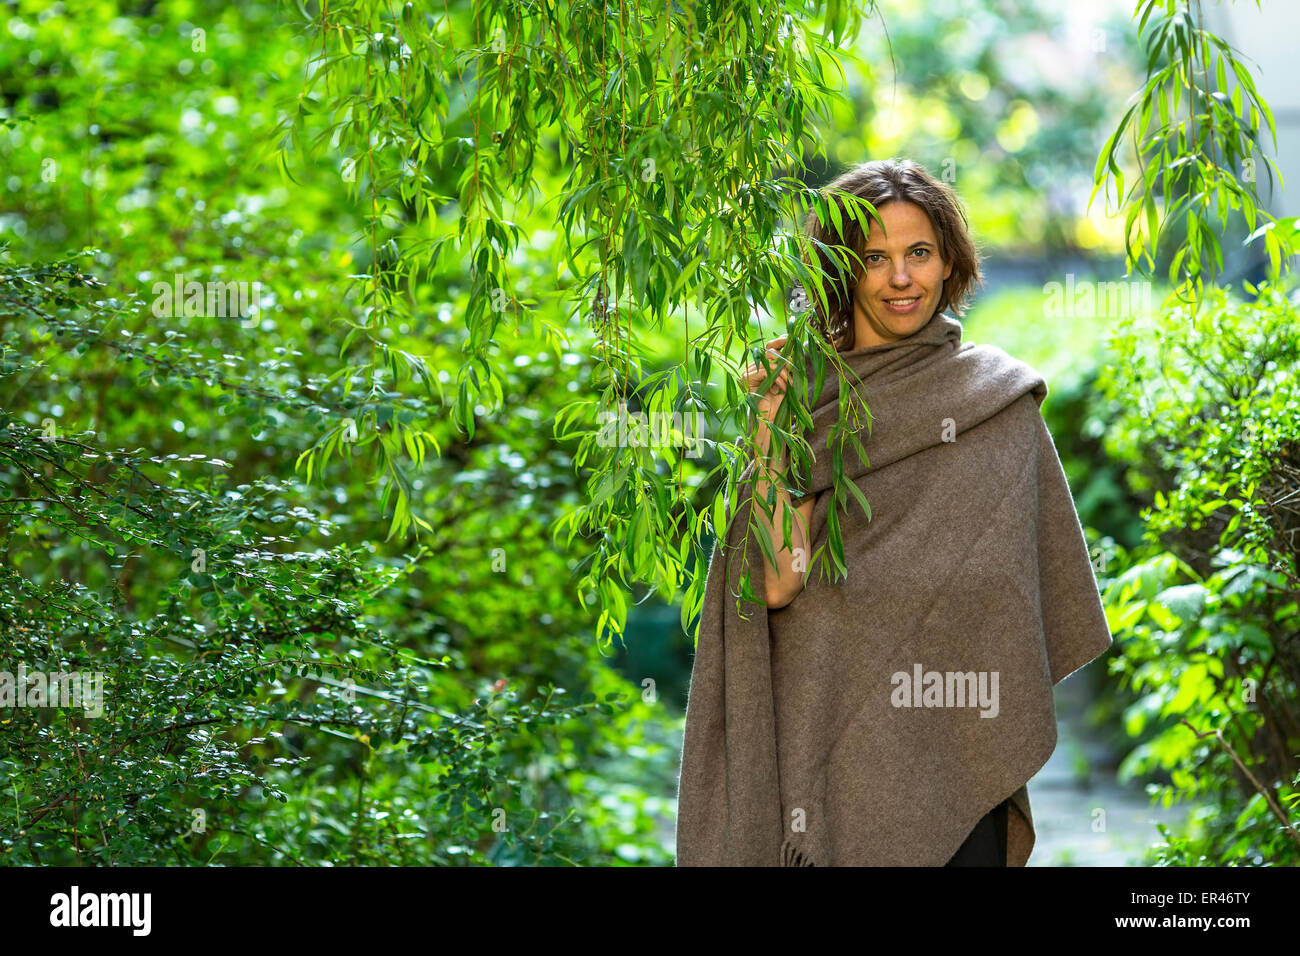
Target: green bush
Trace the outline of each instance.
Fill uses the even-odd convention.
[[[43,267],[0,267],[0,386],[0,480],[1,670],[102,676],[103,713],[79,701],[3,708],[0,725],[0,860],[12,864],[547,864],[665,862],[662,801],[643,792],[646,782],[663,792],[675,761],[649,702],[626,703],[627,682],[605,665],[576,613],[554,589],[521,587],[483,561],[427,564],[386,555],[366,540],[305,549],[312,540],[347,533],[346,515],[325,517],[327,494],[273,473],[238,481],[238,465],[202,454],[160,454],[103,445],[94,430],[71,431],[69,406],[106,352],[111,401],[139,404],[170,393],[172,413],[188,419],[182,395],[207,389],[288,437],[311,406],[299,389],[268,390],[141,335],[105,338],[117,306],[96,298],[103,286],[79,256]],[[468,635],[456,615],[466,608],[506,629],[531,616],[536,640],[492,641]],[[258,446],[229,432],[245,460]],[[328,404],[341,396],[321,390],[315,400]],[[462,603],[456,584],[476,591]],[[479,483],[492,488],[494,468]]]
[[[1101,381],[1107,397],[1123,411],[1105,437],[1107,452],[1127,465],[1126,481],[1150,496],[1144,543],[1116,556],[1117,571],[1103,589],[1108,618],[1119,645],[1111,665],[1133,698],[1124,715],[1126,730],[1137,742],[1120,767],[1121,779],[1160,772],[1169,782],[1148,787],[1162,803],[1193,799],[1203,807],[1190,820],[1187,834],[1161,827],[1168,840],[1153,853],[1161,865],[1295,864],[1300,861],[1300,708],[1300,649],[1295,642],[1300,594],[1296,537],[1300,524],[1300,329],[1294,304],[1280,288],[1247,289],[1256,298],[1243,301],[1228,290],[1209,288],[1195,314],[1180,306],[1166,310],[1151,323],[1126,322],[1112,341],[1115,361],[1105,367]]]

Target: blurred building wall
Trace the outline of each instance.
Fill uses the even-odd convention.
[[[1260,149],[1275,162],[1286,186],[1270,181],[1270,171],[1262,161],[1257,166],[1257,188],[1262,207],[1278,219],[1300,215],[1300,85],[1297,81],[1297,52],[1294,39],[1300,32],[1300,4],[1294,0],[1261,0],[1258,8],[1253,0],[1202,0],[1205,28],[1224,38],[1237,53],[1237,57],[1250,71],[1260,95],[1269,105],[1276,124],[1277,148],[1265,129]],[[1263,257],[1263,246],[1259,242],[1252,244],[1256,257]],[[1232,94],[1232,85],[1224,93]],[[1235,82],[1229,72],[1230,85]]]

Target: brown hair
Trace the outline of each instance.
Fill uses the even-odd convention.
[[[911,160],[888,159],[861,163],[830,182],[823,190],[840,190],[864,199],[877,209],[889,201],[912,202],[925,211],[937,236],[940,258],[953,266],[949,278],[944,281],[936,313],[949,309],[961,316],[976,282],[983,284],[977,254],[960,201],[951,187],[934,179],[921,165]],[[852,257],[861,258],[866,238],[861,225],[850,213],[842,216],[842,233],[829,216],[824,228],[813,209],[805,220],[804,233],[836,251],[845,261],[845,268],[849,275],[847,285],[838,273],[839,266],[824,250],[812,244],[809,249],[828,278],[819,277],[811,262],[807,262],[815,280],[822,281],[829,307],[825,312],[816,295],[805,294],[818,313],[812,323],[837,350],[854,348],[855,336],[853,291],[861,277],[863,265]],[[828,193],[827,198],[847,214],[845,198]],[[862,217],[870,224],[869,213]]]

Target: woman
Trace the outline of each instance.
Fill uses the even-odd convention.
[[[851,281],[825,285],[828,306],[815,323],[849,369],[871,416],[864,464],[846,445],[842,470],[867,498],[872,514],[834,504],[831,429],[839,414],[839,379],[831,373],[820,396],[808,396],[815,428],[807,438],[815,456],[810,482],[796,496],[787,491],[786,462],[772,460],[769,424],[785,399],[791,372],[783,370],[758,402],[757,455],[734,503],[736,517],[710,563],[688,705],[678,800],[678,865],[1024,865],[1035,839],[1025,785],[1057,743],[1051,686],[1107,649],[1111,641],[1079,520],[1055,449],[1038,409],[1048,389],[1036,371],[993,347],[961,342],[962,325],[943,311],[960,311],[979,276],[977,256],[956,197],[914,162],[878,161],[856,167],[829,185],[868,200],[877,212],[866,235],[846,214],[842,233],[831,233],[810,216],[805,230],[825,245],[853,251]],[[849,578],[810,577],[808,571],[827,541],[832,506],[839,512]],[[748,569],[761,568],[764,605],[740,615],[734,598]],[[775,513],[754,515],[773,543],[773,564],[747,529],[753,501],[775,494]],[[746,370],[751,389],[765,381],[767,370],[753,364]],[[770,364],[779,365],[783,336],[767,343]],[[789,547],[783,537],[786,510],[792,511]]]

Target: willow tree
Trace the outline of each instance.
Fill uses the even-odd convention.
[[[629,588],[639,583],[672,598],[682,592],[684,627],[700,607],[710,536],[721,533],[753,440],[747,422],[756,402],[738,373],[752,345],[788,330],[797,393],[820,381],[838,358],[822,336],[811,334],[810,294],[825,300],[823,271],[798,224],[813,214],[823,223],[870,216],[870,207],[805,185],[799,175],[820,146],[816,127],[835,97],[845,45],[861,28],[864,10],[842,3],[697,3],[486,2],[452,5],[360,0],[322,3],[302,25],[315,52],[296,103],[286,104],[277,144],[281,169],[292,178],[294,163],[331,156],[363,213],[367,266],[352,277],[357,309],[337,375],[374,383],[352,414],[331,424],[299,461],[309,476],[323,472],[333,454],[365,450],[380,472],[380,505],[392,512],[389,538],[432,530],[413,505],[408,468],[439,448],[437,423],[453,423],[457,441],[473,440],[477,419],[519,410],[503,386],[501,336],[529,327],[558,349],[576,341],[591,359],[590,389],[563,408],[549,409],[556,436],[573,441],[588,493],[552,530],[587,542],[591,558],[577,589],[582,602],[600,601],[598,636],[607,641],[623,629]],[[421,322],[414,289],[431,280],[447,281],[464,326],[459,356],[431,356],[394,339],[391,327]],[[788,448],[794,476],[806,475],[811,450],[801,436],[812,420],[798,402],[785,402],[775,431],[776,453]],[[601,428],[617,416],[640,414],[671,429],[664,442],[606,441]],[[846,389],[830,454],[863,453],[859,433],[868,421]],[[558,241],[551,247],[517,223],[552,208]],[[831,540],[811,558],[845,574],[842,541],[833,521]],[[671,355],[648,355],[642,339],[651,331],[673,335]],[[420,393],[417,414],[394,415],[397,398]],[[836,493],[843,509],[856,488],[840,477]],[[737,601],[755,600],[749,568]],[[772,552],[771,536],[752,521],[764,552]],[[445,195],[433,183],[455,180],[458,192]],[[707,422],[707,436],[689,434],[695,421]]]

